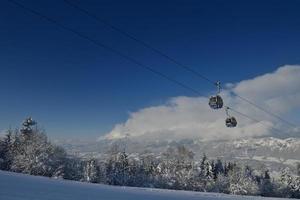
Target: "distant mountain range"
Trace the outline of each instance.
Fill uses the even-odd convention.
[[[91,142],[87,141],[74,140],[56,141],[56,143],[66,148],[69,153],[76,154],[84,157],[87,156],[101,157],[107,153],[113,144],[118,144],[119,148],[124,149],[129,153],[138,153],[151,152],[158,155],[165,151],[169,147],[173,147],[179,145],[183,145],[191,150],[195,153],[195,159],[200,159],[205,154],[210,158],[216,159],[217,158],[227,161],[235,161],[245,163],[256,168],[268,168],[275,171],[285,167],[294,168],[300,161],[300,138],[294,138],[280,139],[272,137],[267,137],[263,138],[257,138],[233,140],[215,141],[206,141],[199,139],[193,139],[171,140],[167,139],[147,140],[139,138],[126,138],[119,140],[103,140]]]

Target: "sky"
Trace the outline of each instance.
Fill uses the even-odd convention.
[[[100,136],[123,135],[116,127],[121,126],[135,130],[135,126],[126,126],[126,122],[146,109],[168,106],[193,104],[189,101],[201,101],[201,105],[207,105],[201,97],[137,66],[133,63],[82,38],[28,12],[8,1],[3,0],[0,7],[0,67],[1,71],[0,86],[1,95],[0,102],[0,131],[13,127],[20,127],[21,120],[31,115],[47,133],[52,138],[96,138]],[[299,125],[299,114],[291,111],[299,109],[298,103],[281,110],[275,104],[271,97],[281,97],[283,91],[287,91],[287,95],[298,94],[297,75],[300,61],[300,25],[299,1],[220,1],[198,1],[194,0],[180,1],[124,1],[108,0],[104,1],[74,0],[73,2],[90,12],[142,40],[213,80],[220,80],[224,85],[233,84],[222,92],[229,102],[243,109],[247,106],[237,102],[229,93],[233,91],[248,97],[261,105],[268,106]],[[212,85],[181,69],[159,55],[71,7],[63,1],[55,0],[48,1],[26,0],[17,1],[77,31],[128,55],[143,63],[184,83],[206,95],[211,94],[215,89]],[[295,81],[284,83],[284,88],[271,85],[267,86],[273,78],[260,81],[264,74],[268,74],[272,77],[284,77]],[[276,125],[275,121],[247,107],[246,112]],[[166,129],[147,121],[138,123],[143,129],[148,126],[154,127],[156,133]],[[203,118],[206,114],[202,113],[202,124],[208,119],[215,118],[207,122],[220,122],[225,116]],[[245,121],[238,135],[256,124]],[[279,101],[280,105],[290,103],[287,98],[283,98]],[[169,131],[177,121],[170,120]],[[187,120],[189,113],[184,110],[185,115],[180,116]],[[267,134],[269,130],[261,130],[261,134]],[[274,85],[283,83],[276,79]],[[248,86],[253,86],[254,90],[247,90]],[[219,127],[215,123],[207,126]],[[199,122],[193,117],[192,123]],[[257,91],[261,86],[265,86],[261,91]],[[192,129],[187,132],[200,131]],[[181,125],[187,127],[188,122]],[[271,90],[272,95],[266,95]]]

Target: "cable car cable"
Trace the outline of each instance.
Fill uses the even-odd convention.
[[[82,38],[98,46],[116,54],[132,62],[138,66],[139,66],[163,78],[188,90],[198,95],[203,96],[203,94],[197,90],[196,90],[181,82],[176,80],[173,78],[165,74],[158,71],[153,68],[146,65],[127,55],[104,44],[85,35],[75,30],[64,25],[56,20],[53,19],[37,11],[25,6],[22,4],[14,0],[6,0],[32,13],[33,14],[38,16],[68,31],[73,33]]]
[[[72,7],[89,16],[97,21],[98,21],[104,24],[114,30],[137,42],[149,49],[150,49],[158,54],[172,62],[178,66],[190,72],[214,85],[216,85],[217,82],[216,82],[201,74],[197,71],[183,64],[177,60],[159,50],[148,43],[144,42],[144,41],[139,39],[133,35],[112,24],[105,20],[93,14],[87,10],[72,2],[68,0],[64,0],[65,3]],[[255,107],[260,110],[285,123],[289,125],[289,126],[298,127],[297,125],[291,122],[289,122],[278,115],[273,113],[274,112],[269,111],[254,103],[248,99],[239,95],[235,93],[231,93],[235,96]]]
[[[64,29],[77,35],[78,36],[87,40],[102,48],[106,49],[120,56],[121,57],[123,57],[139,66],[144,68],[151,72],[172,82],[201,96],[204,96],[197,90],[193,89],[193,88],[178,81],[152,68],[147,66],[132,58],[118,51],[91,38],[75,30],[70,28],[47,16],[37,11],[25,6],[22,4],[14,0],[6,0],[27,11],[56,25]],[[239,114],[250,119],[259,123],[263,123],[262,122],[247,115],[231,108],[230,109]]]
[[[141,44],[145,47],[152,50],[153,51],[172,62],[188,71],[189,71],[195,74],[199,77],[209,82],[214,85],[215,85],[216,82],[210,79],[191,68],[185,65],[173,58],[154,47],[147,43],[141,40],[129,33],[112,24],[105,20],[91,13],[85,9],[82,8],[76,4],[73,3],[68,0],[64,0],[65,4],[66,3],[72,7],[84,13],[94,19],[101,22],[102,23],[114,30],[137,42]]]
[[[297,125],[284,119],[276,114],[273,113],[267,110],[262,107],[257,105],[251,101],[239,95],[234,93],[235,96],[246,102],[250,104],[258,109],[259,109],[272,116],[290,125],[290,126],[297,127],[298,127]]]
[[[264,126],[268,128],[270,128],[274,131],[277,132],[277,135],[282,136],[283,133],[285,133],[285,135],[289,135],[289,133],[284,132],[276,128],[272,125],[266,124],[261,121],[258,120],[254,118],[249,116],[250,115],[245,114],[230,107],[226,107],[239,115],[249,119]]]

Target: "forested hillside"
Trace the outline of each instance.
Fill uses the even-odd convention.
[[[158,157],[150,152],[145,152],[142,154],[129,154],[122,148],[118,145],[111,146],[105,158],[97,159],[92,157],[83,159],[75,156],[68,155],[63,148],[56,146],[49,142],[46,135],[36,127],[29,130],[10,130],[5,137],[1,139],[0,146],[1,169],[9,171],[50,177],[54,178],[113,185],[143,187],[210,192],[244,195],[254,195],[300,198],[300,177],[294,175],[287,169],[282,171],[279,178],[275,178],[271,177],[268,169],[261,171],[255,170],[248,166],[222,160],[211,160],[204,155],[201,159],[195,159],[193,152],[184,146],[180,146],[169,148]]]

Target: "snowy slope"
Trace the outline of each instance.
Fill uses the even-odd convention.
[[[91,184],[69,181],[59,180],[55,180],[43,177],[38,177],[13,173],[0,171],[0,200],[170,200],[207,200],[230,199],[238,200],[241,199],[246,200],[251,199],[255,200],[262,199],[270,200],[276,198],[248,197],[236,196],[210,193],[190,192],[165,190],[140,188],[122,187],[110,186],[95,184]]]

